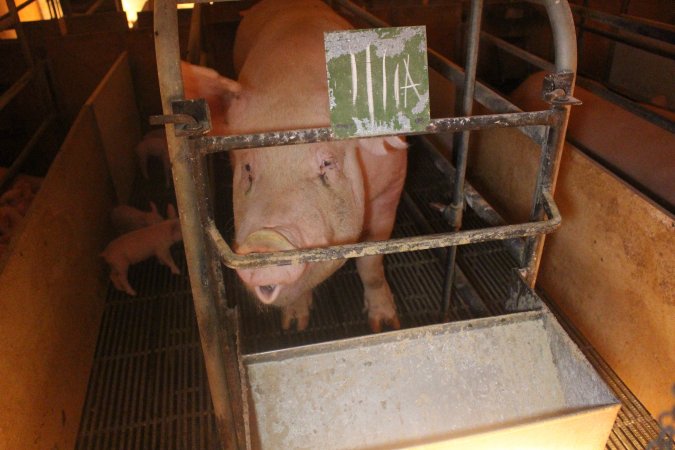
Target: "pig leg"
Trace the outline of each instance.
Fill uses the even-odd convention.
[[[309,321],[310,309],[312,302],[312,292],[309,291],[292,304],[281,308],[282,330],[289,330],[294,320],[296,321],[296,325],[297,331],[302,331],[307,328]]]
[[[169,247],[163,248],[158,250],[157,254],[157,258],[161,264],[163,264],[170,268],[171,272],[176,275],[180,274],[180,270],[176,265],[171,255]]]
[[[394,329],[400,329],[400,322],[396,312],[396,308],[393,295],[384,274],[383,255],[376,255],[359,258],[356,262],[358,273],[364,286],[364,306],[368,313],[369,326],[373,332],[381,332],[383,323]],[[370,205],[368,230],[364,236],[365,240],[385,240],[389,238],[393,229],[400,190],[394,189],[375,199]]]
[[[128,281],[127,273],[128,271],[128,265],[123,265],[121,266],[111,265],[111,272],[110,277],[113,284],[115,288],[126,293],[131,296],[136,296],[137,292],[132,288]]]

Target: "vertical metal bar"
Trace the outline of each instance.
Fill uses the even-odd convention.
[[[193,163],[188,157],[188,143],[185,138],[175,136],[173,124],[168,124],[167,129],[167,137],[185,250],[195,309],[214,410],[222,442],[226,449],[238,449],[235,421],[228,389],[226,371],[226,350],[227,341],[221,339],[219,328],[223,325],[219,319],[219,311],[217,305],[218,286],[209,265],[212,259],[208,256],[209,251],[202,228],[199,204],[193,179],[194,171]],[[184,94],[179,61],[180,54],[177,27],[177,10],[174,2],[167,0],[155,2],[154,17],[156,54],[163,110],[166,115],[173,114],[171,100],[182,99]]]
[[[15,31],[17,35],[17,38],[20,43],[23,55],[27,65],[29,69],[34,67],[34,63],[30,49],[30,47],[22,26],[16,5],[14,0],[7,0],[6,2],[10,15],[14,18],[15,22]]]
[[[550,128],[547,140],[543,148],[530,218],[534,220],[543,216],[543,193],[547,192],[554,195],[569,116],[570,106],[558,105],[551,107],[561,115],[560,124]],[[577,51],[575,39],[575,29],[573,17],[567,0],[546,0],[545,5],[551,26],[555,46],[556,70],[560,72],[567,72],[576,73],[577,65]],[[536,281],[545,239],[545,235],[539,235],[534,237],[527,238],[525,248],[523,265],[526,271],[525,277],[530,287],[534,287]],[[574,81],[570,85],[568,95],[573,95]]]
[[[469,27],[467,31],[467,51],[465,63],[466,70],[464,78],[463,92],[460,116],[471,116],[474,99],[475,83],[483,5],[483,0],[472,0],[471,5],[469,23]],[[464,203],[464,184],[468,154],[470,131],[463,131],[455,147],[455,176],[452,201],[449,207],[449,220],[456,232],[461,228]],[[455,274],[455,265],[457,253],[457,246],[449,247],[446,262],[446,271],[441,308],[441,320],[445,319],[449,310]]]

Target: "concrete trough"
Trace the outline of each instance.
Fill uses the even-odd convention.
[[[247,371],[260,447],[266,449],[346,449],[429,448],[600,449],[604,447],[619,409],[619,403],[548,309],[535,297],[537,309],[500,316],[431,326],[246,356],[244,360]]]

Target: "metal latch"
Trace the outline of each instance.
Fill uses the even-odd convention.
[[[171,102],[173,115],[155,115],[150,117],[149,121],[151,125],[163,125],[170,123],[175,124],[175,136],[194,136],[206,134],[211,130],[211,124],[210,111],[207,103],[205,99],[190,99],[188,100],[176,100]]]
[[[569,95],[569,94],[572,89],[572,84],[574,80],[574,72],[558,72],[560,73],[547,74],[544,79],[543,84],[543,100],[550,104],[563,106],[566,105],[580,105],[583,103],[578,99]]]

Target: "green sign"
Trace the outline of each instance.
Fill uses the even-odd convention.
[[[425,26],[356,30],[324,33],[332,132],[338,137],[369,136],[424,130],[430,121],[429,104],[429,91]]]

